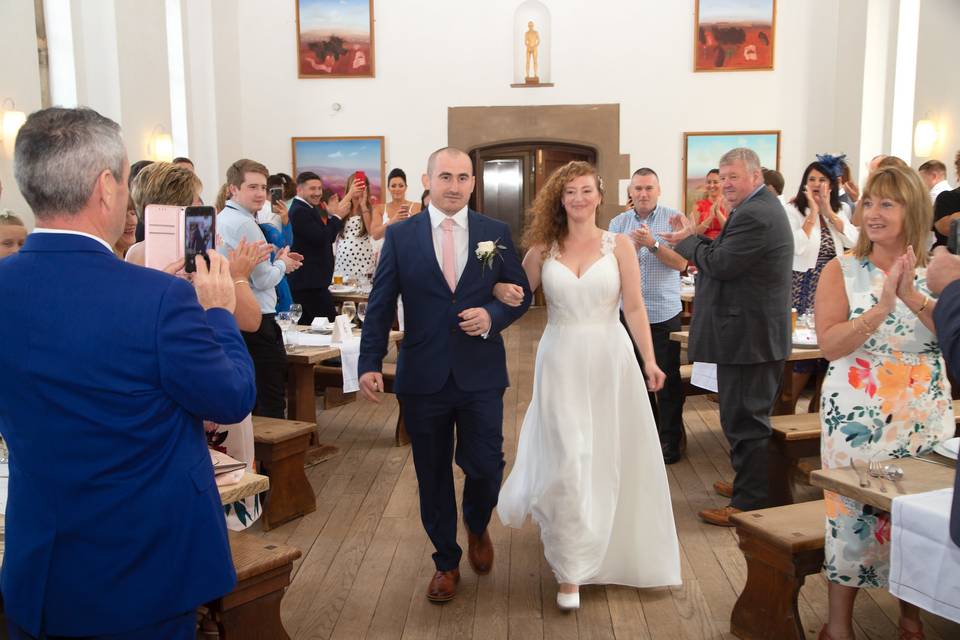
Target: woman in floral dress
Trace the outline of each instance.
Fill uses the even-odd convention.
[[[830,364],[822,389],[821,421],[822,425],[821,453],[823,468],[848,467],[853,460],[864,472],[871,461],[922,455],[953,434],[954,426],[950,390],[932,319],[935,303],[926,285],[926,245],[932,218],[930,199],[918,175],[910,169],[887,167],[878,170],[869,177],[861,200],[862,218],[859,239],[852,255],[841,256],[830,262],[822,273],[816,299],[816,321],[819,343]],[[825,571],[829,584],[829,619],[819,638],[835,640],[853,639],[852,614],[854,601],[860,587],[887,587],[890,546],[890,514],[833,492],[825,491],[826,515]],[[918,608],[900,601],[900,638],[914,640],[923,637]]]

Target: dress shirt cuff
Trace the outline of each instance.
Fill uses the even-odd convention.
[[[282,260],[277,260],[273,262],[274,267],[279,266],[280,269],[282,274],[285,275],[287,270],[286,267],[286,263]]]

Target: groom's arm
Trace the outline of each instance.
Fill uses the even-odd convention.
[[[395,227],[388,227],[374,279],[374,284],[369,296],[366,315],[364,319],[361,337],[358,371],[359,377],[368,372],[381,372],[383,359],[387,352],[390,328],[396,315],[397,299],[399,292],[399,272],[396,260],[397,255],[394,238]]]
[[[524,292],[523,302],[518,307],[511,307],[495,299],[483,306],[491,318],[491,327],[486,337],[501,332],[525,313],[532,302],[532,294],[526,274],[515,249],[509,229],[504,225],[505,233],[501,240],[506,248],[500,254],[503,260],[498,282],[504,282],[521,286]]]

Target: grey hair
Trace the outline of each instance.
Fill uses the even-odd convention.
[[[723,154],[719,162],[720,166],[733,164],[734,162],[741,161],[745,164],[746,168],[750,171],[761,171],[761,164],[758,156],[755,151],[744,147],[738,147],[730,150]]]
[[[83,208],[93,192],[97,178],[104,170],[109,170],[117,181],[121,181],[126,155],[118,124],[89,108],[76,109],[53,107],[32,113],[20,129],[15,143],[14,172],[16,181],[23,196],[38,218],[60,213],[75,213]]]

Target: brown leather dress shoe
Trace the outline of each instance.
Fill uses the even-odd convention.
[[[713,488],[717,494],[727,498],[732,498],[733,494],[733,484],[722,480],[718,480],[713,484]]]
[[[449,571],[437,571],[434,575],[428,587],[427,598],[433,602],[446,602],[452,600],[456,594],[456,585],[459,581],[460,577],[459,569],[454,569]]]
[[[698,512],[699,517],[706,522],[713,525],[730,527],[735,526],[730,520],[730,516],[743,512],[731,506],[727,506],[719,509],[708,509]]]
[[[480,534],[474,534],[467,528],[468,540],[468,558],[471,566],[478,575],[485,575],[489,573],[493,565],[494,555],[494,551],[490,536],[487,530]]]

